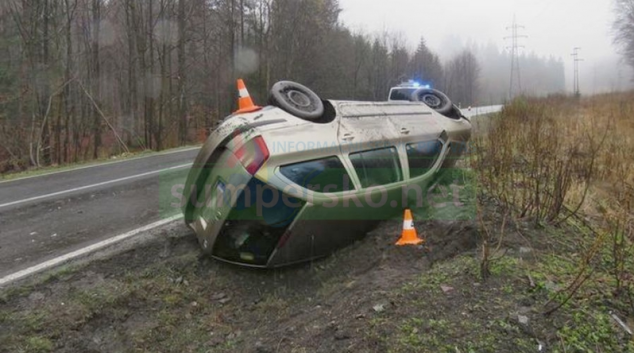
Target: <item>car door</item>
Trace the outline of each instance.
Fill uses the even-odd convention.
[[[338,113],[341,117],[337,135],[338,141],[340,145],[342,155],[347,155],[355,152],[397,145],[399,139],[399,135],[393,121],[389,117],[390,110],[385,108],[395,105],[391,103],[367,102],[338,102],[337,107]],[[357,189],[361,188],[359,180],[355,175],[351,177]],[[350,169],[354,167],[344,157],[344,160]]]
[[[395,127],[399,136],[399,144],[402,148],[404,155],[405,163],[405,171],[407,179],[419,177],[425,174],[421,169],[423,165],[427,168],[431,168],[435,163],[435,159],[440,156],[445,144],[446,140],[445,128],[443,122],[444,118],[423,104],[417,103],[412,103],[399,109],[394,109],[389,118]],[[419,160],[416,165],[412,165],[412,158],[414,154]],[[421,158],[426,159],[430,161],[422,161]]]
[[[390,117],[393,111],[411,104],[399,102],[394,103],[386,102],[343,102],[338,105],[339,112],[342,117],[340,129],[338,135],[341,147],[342,159],[347,165],[356,188],[355,199],[356,204],[348,203],[352,209],[346,212],[356,212],[355,217],[359,219],[374,220],[386,220],[393,212],[400,211],[401,188],[405,182],[405,178],[403,161],[404,153],[400,144],[400,137],[394,122]]]
[[[401,143],[408,143],[424,141],[436,139],[441,135],[444,130],[444,126],[439,118],[444,118],[422,103],[412,103],[402,106],[397,109],[391,109],[390,119],[394,125],[398,132]]]

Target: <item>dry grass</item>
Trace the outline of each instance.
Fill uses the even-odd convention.
[[[566,98],[553,98],[544,100],[517,100],[505,107],[501,114],[491,120],[488,134],[478,134],[474,139],[475,155],[471,160],[473,167],[480,172],[480,183],[489,193],[512,207],[520,218],[531,217],[537,222],[555,222],[566,216],[563,211],[568,208],[575,210],[582,204],[597,171],[596,161],[606,140],[608,125],[602,126],[594,118],[575,107]]]
[[[634,188],[634,92],[603,95],[580,99],[558,96],[541,99],[518,99],[510,104],[497,116],[488,121],[484,133],[477,134],[473,141],[474,153],[469,163],[477,172],[483,195],[490,195],[501,201],[515,218],[529,219],[539,225],[548,224],[559,225],[565,222],[574,221],[591,230],[586,259],[580,266],[578,279],[568,287],[571,296],[595,272],[597,265],[611,275],[615,293],[631,298],[634,288],[634,265],[631,260],[634,256],[633,212]],[[485,239],[485,244],[495,244],[495,239]],[[634,301],[629,301],[634,311]]]

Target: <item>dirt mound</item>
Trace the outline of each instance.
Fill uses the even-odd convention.
[[[476,245],[477,235],[471,222],[434,222],[416,224],[427,241],[424,246],[409,247],[396,247],[393,243],[397,240],[401,230],[402,222],[386,222],[358,243],[335,254],[332,258],[327,259],[316,265],[326,271],[316,274],[322,283],[321,288],[313,288],[322,292],[317,303],[307,302],[297,308],[297,315],[279,322],[281,328],[273,332],[272,339],[259,341],[272,347],[276,339],[280,340],[275,347],[285,348],[281,351],[290,351],[301,346],[312,352],[327,352],[356,351],[363,346],[365,350],[383,351],[380,347],[366,346],[364,339],[366,329],[374,314],[390,309],[398,304],[391,301],[387,294],[393,289],[401,287],[421,273],[431,268],[434,263],[474,249]],[[310,333],[296,335],[295,332]]]

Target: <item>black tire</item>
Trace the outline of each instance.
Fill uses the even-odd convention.
[[[458,106],[454,105],[453,105],[452,109],[448,112],[450,113],[445,114],[445,116],[452,119],[457,120],[463,119],[470,122],[470,119],[469,119],[462,114],[462,112]]]
[[[456,106],[454,104],[453,110],[455,113],[455,119],[460,120],[458,119],[463,119],[469,122],[471,122],[471,120],[462,114],[462,110]]]
[[[280,81],[273,85],[270,92],[269,100],[269,104],[280,108],[293,115],[306,120],[318,120],[324,113],[324,105],[318,95],[308,88],[298,83],[290,81]]]
[[[409,100],[417,102],[422,102],[437,112],[441,114],[446,115],[451,112],[453,108],[453,104],[447,95],[440,91],[433,89],[426,88],[422,88],[415,91]]]

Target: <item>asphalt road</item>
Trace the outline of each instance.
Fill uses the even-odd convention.
[[[477,116],[490,114],[498,112],[502,109],[503,105],[493,105],[491,106],[476,107],[470,108],[465,108],[461,109],[462,112],[467,118],[471,118]]]
[[[61,255],[159,220],[168,216],[159,208],[159,187],[161,183],[169,183],[173,180],[184,180],[189,167],[197,152],[198,148],[82,168],[0,183],[0,277],[4,276]]]
[[[71,252],[172,216],[160,208],[159,191],[161,185],[172,185],[176,182],[184,182],[188,169],[199,150],[195,148],[118,162],[92,166],[10,181],[0,182],[0,278]],[[463,109],[463,113],[468,117],[500,111],[500,106]]]

